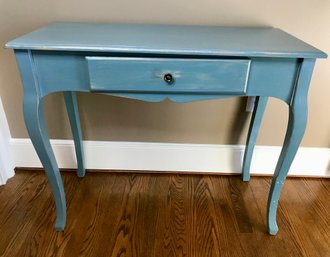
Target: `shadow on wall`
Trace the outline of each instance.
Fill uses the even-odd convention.
[[[231,129],[232,133],[231,133],[229,138],[228,139],[228,144],[232,144],[236,145],[239,144],[240,140],[244,133],[243,134],[243,129],[248,121],[249,119],[250,121],[252,114],[246,111],[246,107],[248,99],[247,97],[241,97],[243,98],[239,98],[239,101],[237,109],[236,109],[234,117],[235,117],[230,129]],[[242,165],[244,154],[244,148],[240,149],[237,149],[237,151],[233,151],[231,158],[231,166],[234,172],[235,171],[242,171]]]
[[[238,144],[242,135],[243,129],[250,116],[251,116],[249,112],[246,112],[247,97],[240,97],[239,100],[238,106],[235,112],[234,117],[235,117],[233,122],[232,123],[230,128],[232,132],[229,137],[227,143],[228,144]]]

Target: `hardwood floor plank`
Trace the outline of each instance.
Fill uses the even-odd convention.
[[[220,256],[219,247],[219,243],[221,234],[217,225],[218,223],[216,218],[217,212],[213,197],[212,187],[209,176],[203,176],[199,181],[199,183],[195,186],[192,198],[193,200],[193,226],[192,241],[193,247],[191,253],[195,256]]]
[[[283,190],[277,214],[277,219],[280,229],[279,233],[275,236],[268,236],[266,229],[266,221],[267,207],[268,195],[271,179],[269,178],[252,178],[248,185],[255,199],[257,206],[255,213],[258,213],[258,218],[259,226],[254,228],[254,232],[252,237],[241,237],[242,242],[246,245],[244,249],[250,248],[255,249],[246,256],[263,256],[267,257],[280,256],[303,256],[301,251],[295,243],[295,239],[291,232],[291,223],[288,223],[282,212],[282,207],[283,203],[282,201],[285,189]]]
[[[330,236],[329,232],[330,224],[329,214],[330,202],[330,198],[323,198],[324,194],[319,194],[318,187],[311,189],[310,185],[314,183],[311,179],[310,183],[306,183],[306,179],[292,179],[288,182],[293,184],[286,189],[291,196],[295,196],[295,199],[290,201],[286,206],[287,217],[297,226],[293,226],[294,234],[300,239],[296,241],[301,243],[300,248],[306,249],[305,256],[325,256],[330,255]],[[309,247],[305,248],[307,244]]]
[[[64,256],[96,256],[93,252],[100,248],[104,250],[104,245],[102,245],[102,236],[105,230],[109,232],[109,228],[103,226],[104,220],[104,216],[108,215],[108,218],[112,220],[114,218],[113,213],[111,208],[116,206],[117,203],[116,198],[121,197],[122,191],[120,187],[115,188],[117,191],[115,195],[112,194],[113,187],[117,182],[119,186],[122,186],[122,181],[113,174],[95,174],[92,179],[89,177],[84,178],[80,186],[79,190],[76,194],[73,200],[74,205],[69,209],[68,216],[70,215],[74,217],[74,222],[70,228],[65,230],[65,232],[71,232],[72,236],[68,242],[69,247],[66,247]],[[113,202],[109,202],[109,196],[115,197]]]
[[[4,236],[0,236],[0,256],[14,256],[17,251],[21,246],[25,245],[26,239],[30,231],[34,229],[34,227],[37,222],[38,215],[41,211],[46,202],[50,200],[50,191],[45,177],[43,173],[33,174],[26,174],[28,178],[21,186],[21,190],[17,190],[17,193],[12,195],[10,198],[13,202],[0,212],[2,213],[0,222],[1,230],[5,232]]]
[[[144,211],[150,208],[146,203],[146,198],[148,195],[148,187],[144,185],[150,185],[150,176],[130,174],[127,181],[121,205],[118,214],[118,218],[116,224],[114,224],[112,232],[113,236],[111,247],[108,251],[112,254],[108,256],[147,256],[152,249],[148,249],[144,244],[153,245],[154,236],[150,238],[145,238],[146,226],[145,213]],[[152,242],[147,243],[148,240]]]
[[[29,176],[26,176],[25,172],[17,172],[14,177],[10,178],[5,185],[0,186],[0,199],[2,199],[2,201],[0,203],[0,207],[2,208],[6,208],[6,204],[13,202],[11,201],[12,199],[8,196],[12,196],[14,192],[16,192],[20,186],[21,188],[23,183],[28,179],[29,179]]]
[[[191,181],[186,175],[168,175],[162,180],[158,190],[160,203],[158,213],[156,232],[155,252],[163,254],[160,256],[189,256],[189,251],[188,228],[190,231],[191,221],[191,215],[188,213],[192,211],[191,202],[192,188]]]
[[[240,230],[235,213],[234,207],[232,203],[232,186],[230,182],[231,179],[239,179],[238,176],[229,177],[211,176],[211,180],[213,185],[213,194],[214,204],[216,209],[215,216],[215,220],[217,220],[217,227],[219,231],[219,243],[218,241],[219,249],[219,256],[246,256],[246,252],[240,239]]]
[[[16,208],[21,206],[21,202],[24,201],[30,202],[33,199],[43,190],[46,185],[45,178],[42,173],[37,173],[33,174],[29,174],[28,176],[18,176],[19,185],[15,180],[11,180],[7,185],[3,186],[4,188],[3,193],[1,197],[2,200],[0,204],[1,209],[6,209],[6,212],[0,212],[0,226],[7,222],[8,219],[12,216],[12,212],[16,211]],[[30,190],[32,188],[33,191],[31,195]],[[5,189],[9,187],[10,191]],[[22,211],[20,214],[24,214]],[[11,197],[14,195],[16,197]]]
[[[277,218],[280,229],[277,236],[269,236],[266,232],[266,213],[267,199],[271,178],[253,177],[249,183],[242,182],[240,177],[234,176],[114,173],[89,173],[82,179],[77,177],[74,172],[62,172],[67,199],[67,225],[64,232],[55,232],[53,227],[56,216],[51,191],[44,173],[39,171],[18,171],[16,176],[0,189],[0,223],[2,235],[0,235],[0,257],[41,257],[86,256],[164,257],[173,256],[201,257],[214,256],[247,257],[308,256],[319,257],[330,256],[330,179],[306,179],[288,178],[281,194]]]
[[[54,202],[52,198],[52,194],[46,178],[45,179],[47,186],[46,190],[48,199],[39,209],[39,211],[37,214],[37,219],[32,229],[29,230],[26,236],[25,242],[22,247],[18,248],[17,256],[61,256],[63,250],[70,235],[69,233],[57,232],[54,231],[55,213],[55,206]],[[73,193],[77,187],[78,182],[75,178],[74,174],[67,174],[64,177],[64,181],[65,189],[67,193],[67,204],[69,207],[71,202]]]
[[[246,206],[244,201],[242,195],[244,192],[241,193],[242,188],[244,188],[242,184],[243,184],[241,180],[235,179],[229,179],[231,202],[233,206],[236,218],[236,221],[238,225],[240,233],[252,233],[252,227],[249,218]]]

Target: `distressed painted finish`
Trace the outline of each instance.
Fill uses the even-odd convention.
[[[24,115],[29,134],[45,170],[54,194],[57,214],[55,229],[63,231],[66,221],[65,196],[60,174],[48,137],[43,115],[43,98],[54,92],[64,92],[69,117],[75,143],[78,166],[78,176],[84,176],[82,137],[75,92],[93,92],[98,91],[115,96],[132,98],[147,101],[160,101],[167,99],[177,102],[184,102],[241,96],[254,96],[258,98],[250,127],[243,167],[243,180],[249,180],[249,168],[256,139],[268,97],[278,98],[288,105],[290,111],[288,128],[283,147],[275,172],[269,196],[268,209],[268,230],[271,235],[277,234],[276,211],[281,190],[286,176],[303,136],[307,117],[307,94],[315,59],[326,56],[326,54],[278,29],[266,28],[232,28],[188,26],[144,25],[56,23],[7,43],[7,47],[14,48],[24,87]],[[163,90],[162,75],[172,71],[177,83],[173,83],[171,90]],[[190,76],[182,85],[176,71],[183,72],[189,71]],[[160,81],[149,81],[145,74],[154,74],[155,69]],[[148,60],[148,65],[134,65],[134,61],[142,59]],[[224,65],[224,60],[233,63],[231,67]],[[119,76],[111,76],[111,71],[116,70]],[[213,83],[206,79],[212,75]],[[138,72],[146,72],[142,77]]]
[[[7,47],[18,49],[49,50],[82,51],[122,53],[163,54],[229,56],[261,57],[318,58],[326,57],[326,54],[300,40],[277,28],[239,28],[228,27],[206,26],[153,25],[141,24],[121,24],[91,23],[57,22],[18,38],[8,43]]]
[[[40,95],[40,86],[36,74],[36,69],[31,51],[27,50],[28,51],[16,51],[16,56],[21,76],[24,86],[24,98],[23,107],[25,123],[33,144],[43,166],[51,186],[54,196],[56,207],[57,216],[55,224],[55,229],[60,231],[64,229],[66,222],[66,203],[65,194],[61,177],[59,170],[49,139],[44,117],[44,108],[43,99]]]
[[[263,115],[267,104],[268,98],[269,97],[263,97],[257,96],[255,100],[255,104],[248,133],[245,151],[243,160],[242,177],[243,181],[249,181],[250,179],[250,169],[253,152],[257,137],[260,127]]]
[[[88,63],[88,67],[91,87],[91,91],[110,92],[143,92],[148,93],[152,92],[167,93],[229,93],[233,94],[246,92],[249,68],[251,60],[245,59],[221,59],[169,58],[145,58],[137,57],[133,58],[121,57],[86,57]],[[173,78],[168,83],[164,78],[168,73]],[[126,75],[129,70],[129,76]]]
[[[91,92],[91,87],[88,66],[86,59],[87,56],[114,56],[113,53],[72,52],[60,51],[32,51],[38,72],[38,78],[42,86],[41,93],[42,97],[55,92],[64,91],[76,91]],[[299,65],[297,58],[250,58],[251,61],[250,66],[246,91],[244,95],[249,96],[271,96],[282,100],[289,103],[291,96],[291,88],[296,78],[296,74]],[[191,92],[185,92],[185,94],[177,94],[169,92],[148,92],[150,93],[131,91],[116,92],[107,91],[113,95],[138,99],[148,101],[161,101],[168,98],[176,102],[185,102],[194,100],[198,100],[231,97],[237,96],[237,94],[208,93],[198,94]],[[140,56],[136,53],[133,57]],[[147,57],[156,57],[147,55]]]
[[[271,186],[268,202],[268,230],[271,235],[275,235],[278,231],[278,227],[276,223],[276,212],[280,193],[292,162],[295,156],[304,134],[307,122],[307,114],[308,110],[307,101],[307,96],[310,82],[315,62],[315,59],[304,59],[300,69],[297,82],[295,85],[291,101],[289,105],[289,120],[283,147],[276,167]]]

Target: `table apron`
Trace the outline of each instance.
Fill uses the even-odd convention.
[[[147,93],[143,89],[131,91],[109,90],[102,92],[112,95],[140,99],[147,101],[160,101],[167,98],[174,101],[183,102],[198,100],[217,98],[224,98],[242,96],[268,96],[277,98],[289,104],[297,77],[297,76],[302,59],[290,58],[249,58],[250,61],[246,86],[245,90],[234,92],[215,92],[210,92],[207,88],[203,91],[203,85],[200,86],[198,92],[191,92],[187,91],[179,92],[166,92],[157,90],[151,91],[149,87]],[[34,73],[38,80],[40,97],[56,92],[66,91],[99,92],[101,90],[93,90],[89,73],[87,59],[85,58],[92,55],[88,52],[40,51],[32,51],[32,56],[35,67]],[[102,53],[102,56],[113,56],[109,53]],[[16,53],[23,52],[27,50],[16,50]],[[212,57],[216,60],[224,57]],[[199,58],[203,60],[201,57],[193,57],[193,59]]]

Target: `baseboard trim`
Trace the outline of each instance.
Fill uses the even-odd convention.
[[[244,146],[240,145],[220,145],[198,144],[157,143],[135,142],[84,141],[86,169],[113,170],[118,170],[176,172],[200,173],[204,172],[211,173],[225,173],[234,174],[241,173],[242,162],[244,150]],[[301,147],[298,152],[288,175],[295,176],[330,177],[330,148],[315,148]],[[252,162],[251,170],[251,174],[260,175],[268,175],[273,174],[275,167],[281,148],[277,146],[256,146]],[[14,139],[10,140],[10,145],[13,162],[16,167],[41,167],[41,164],[29,139]],[[71,169],[76,167],[76,161],[74,151],[73,140],[51,140],[52,145],[60,168],[66,168]]]
[[[0,185],[2,185],[6,183],[8,179],[14,176],[14,168],[12,160],[10,154],[10,144],[11,136],[8,125],[5,113],[3,107],[2,102],[0,97]]]

